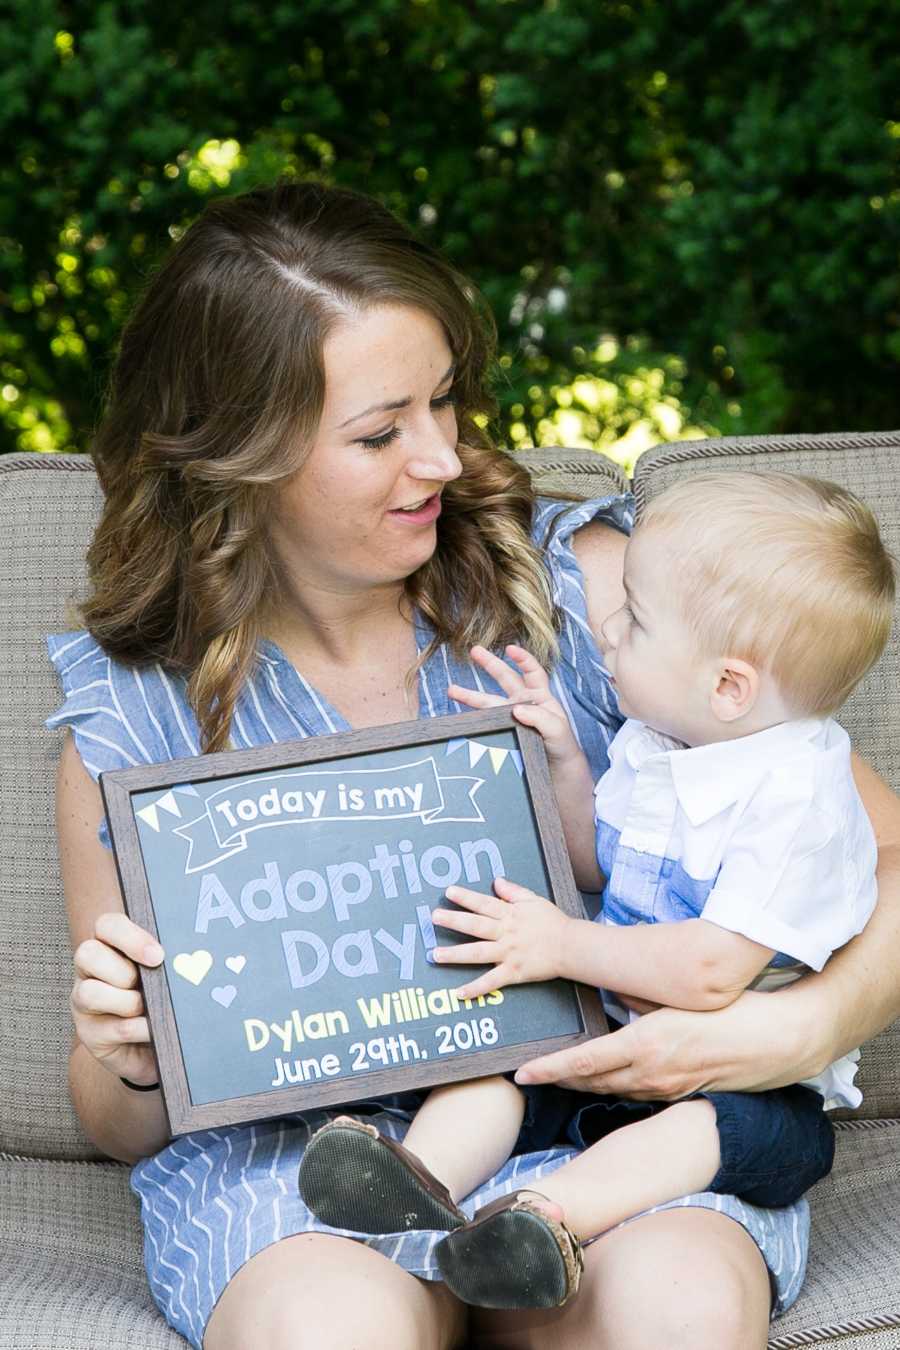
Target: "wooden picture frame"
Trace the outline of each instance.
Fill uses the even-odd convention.
[[[560,981],[518,986],[454,1009],[452,990],[471,978],[474,967],[427,964],[429,915],[443,888],[464,865],[463,883],[489,892],[495,875],[508,875],[546,894],[568,915],[582,917],[541,737],[501,707],[103,773],[101,787],[127,913],[161,942],[167,954],[162,967],[141,969],[141,983],[172,1134],[259,1119],[511,1070],[532,1057],[585,1041],[608,1030],[597,991]],[[390,845],[361,843],[376,855],[364,861],[330,861],[324,870],[300,866],[285,881],[277,859],[241,887],[239,907],[227,869],[261,865],[251,850],[282,851],[286,866],[346,854],[350,842],[371,835],[375,829],[451,840],[417,854],[410,838]],[[349,1004],[330,1010],[286,1009],[285,997],[306,1008],[314,978],[347,993]],[[402,926],[348,930],[371,899]],[[273,1081],[261,1084],[272,1068],[258,1050],[295,1049],[303,1041],[303,1051],[293,1062],[276,1054]],[[210,929],[213,922],[226,984],[216,986]],[[461,821],[491,827],[478,840],[459,840]],[[271,920],[316,922],[317,928],[287,929]],[[187,950],[192,939],[171,936],[187,932],[190,916],[199,950]],[[278,932],[285,973],[273,953]],[[442,929],[440,945],[460,939]],[[277,1005],[275,1020],[257,1014]],[[396,959],[399,975],[381,968]],[[231,1015],[240,989],[244,1007]],[[242,946],[254,955],[224,953]],[[384,992],[390,974],[399,987]],[[242,1014],[243,1044],[235,1027]],[[304,825],[305,831],[269,828]]]

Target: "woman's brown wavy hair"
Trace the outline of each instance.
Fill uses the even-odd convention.
[[[436,640],[461,654],[475,641],[494,648],[516,637],[546,662],[556,654],[556,622],[544,567],[529,538],[533,496],[528,475],[512,458],[495,449],[474,418],[494,410],[487,384],[496,340],[492,318],[473,287],[381,205],[365,195],[315,184],[286,182],[210,203],[158,270],[122,335],[106,412],[92,449],[105,495],[105,507],[88,554],[92,593],[81,611],[87,628],[108,653],[136,667],[156,662],[187,679],[205,751],[225,748],[236,700],[255,663],[264,609],[279,592],[279,573],[265,527],[280,483],[298,471],[319,422],[324,396],[323,345],[335,321],[373,305],[392,304],[419,308],[442,322],[456,363],[454,388],[463,474],[444,488],[436,552],[405,584],[408,599],[432,623]]]

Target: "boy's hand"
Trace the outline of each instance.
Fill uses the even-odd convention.
[[[483,647],[475,645],[470,652],[471,659],[489,674],[503,690],[506,697],[451,684],[448,690],[449,697],[472,708],[479,709],[498,706],[511,702],[513,715],[524,724],[538,731],[544,741],[550,763],[561,762],[581,754],[564,709],[551,693],[547,673],[532,654],[518,645],[510,644],[504,649],[518,669],[514,671],[507,663]]]
[[[465,912],[437,909],[432,914],[434,924],[476,938],[474,942],[433,949],[432,956],[437,964],[491,964],[493,968],[470,983],[455,990],[458,997],[475,998],[508,985],[552,979],[562,975],[571,920],[549,901],[503,877],[494,881],[495,897],[457,886],[448,887],[445,896]]]

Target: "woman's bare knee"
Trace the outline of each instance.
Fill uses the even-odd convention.
[[[441,1286],[422,1282],[363,1244],[318,1233],[289,1237],[263,1250],[240,1270],[223,1293],[209,1321],[203,1344],[206,1350],[348,1350],[452,1350],[465,1339],[464,1309]]]
[[[585,1274],[578,1297],[557,1311],[522,1314],[477,1314],[471,1343],[479,1350],[647,1350],[647,1346],[665,1346],[667,1350],[762,1350],[766,1346],[770,1301],[769,1273],[751,1237],[730,1218],[707,1210],[683,1209],[653,1214],[611,1232],[586,1249]]]
[[[668,1350],[764,1350],[767,1341],[771,1293],[767,1269],[755,1242],[732,1218],[704,1209],[681,1209],[656,1213],[617,1230],[596,1244],[593,1280],[595,1302],[606,1337],[599,1344],[621,1350],[644,1350],[648,1344],[665,1345]]]

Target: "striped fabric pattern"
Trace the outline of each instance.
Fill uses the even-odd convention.
[[[312,1216],[298,1198],[296,1180],[300,1157],[311,1132],[328,1118],[328,1112],[312,1111],[259,1124],[202,1131],[180,1138],[133,1169],[132,1186],[141,1203],[146,1265],[152,1294],[165,1318],[199,1350],[208,1318],[228,1282],[248,1259],[282,1237],[312,1231],[332,1232]],[[48,648],[61,680],[66,699],[47,726],[71,728],[84,764],[95,780],[102,771],[199,754],[199,731],[181,682],[157,667],[136,671],[110,660],[87,633],[68,633],[48,638]],[[622,720],[587,620],[583,580],[571,546],[572,533],[590,520],[605,520],[627,533],[634,517],[631,497],[623,496],[576,503],[542,500],[535,511],[534,537],[543,550],[562,621],[560,661],[552,676],[553,692],[564,706],[596,776],[607,768],[607,748]],[[232,740],[237,749],[349,729],[346,722],[270,642],[261,644],[258,666],[237,704]],[[664,1208],[699,1206],[720,1211],[741,1224],[757,1242],[772,1273],[776,1313],[787,1309],[797,1296],[805,1271],[809,1218],[805,1201],[790,1209],[768,1212],[730,1197],[705,1194],[684,1198]],[[485,673],[441,649],[419,670],[419,716],[429,717],[463,710],[446,695],[449,683],[495,690]],[[514,1158],[464,1203],[468,1213],[518,1187],[533,1186],[572,1155],[572,1149],[558,1148]],[[440,1233],[406,1232],[364,1240],[423,1279],[439,1278],[432,1254]],[[410,1117],[399,1101],[371,1104],[369,1118],[392,1138],[403,1139]],[[432,636],[420,618],[415,628],[420,652]],[[100,838],[110,843],[104,824]]]

